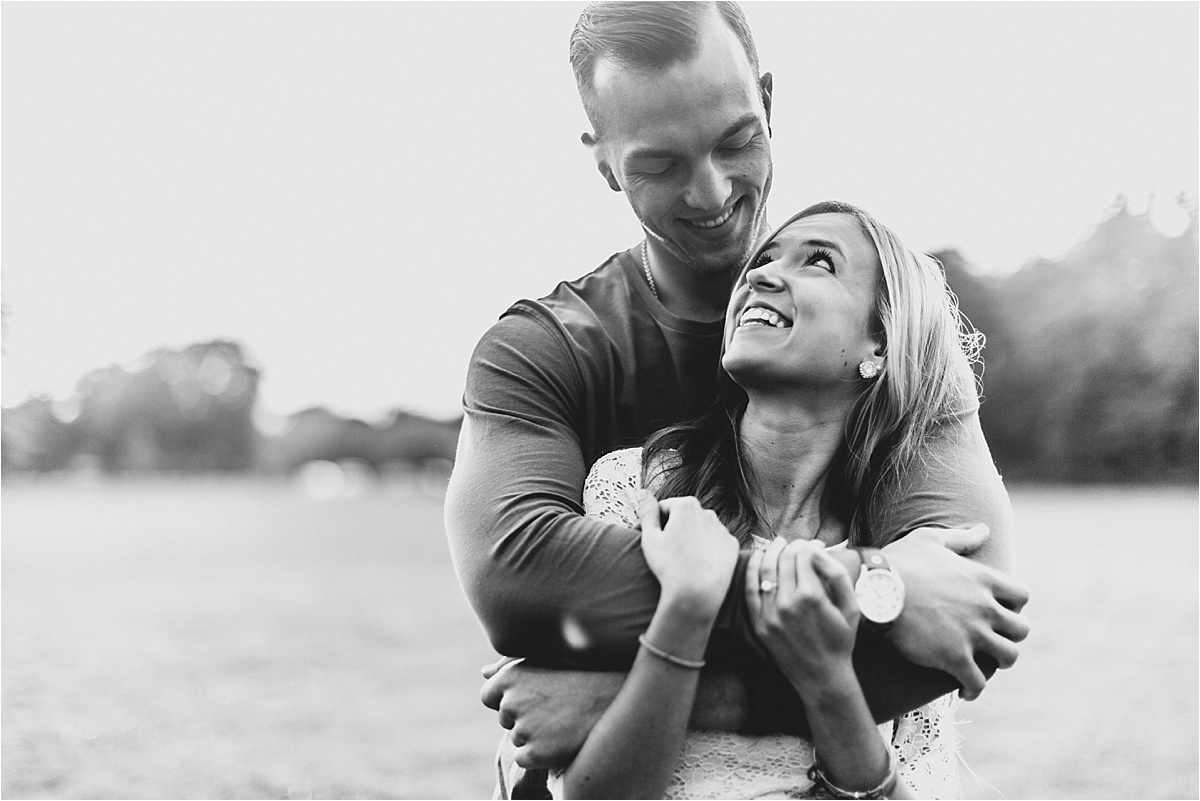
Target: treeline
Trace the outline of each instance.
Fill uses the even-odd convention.
[[[453,460],[460,422],[438,421],[397,411],[378,425],[342,417],[317,407],[289,416],[278,433],[263,433],[255,424],[254,411],[260,371],[248,363],[241,345],[233,342],[216,341],[191,345],[181,350],[158,349],[130,368],[112,366],[91,372],[80,381],[72,398],[64,402],[38,396],[2,413],[2,466],[7,471],[45,472],[92,467],[106,473],[164,471],[188,473],[257,471],[289,474],[311,461],[353,461],[379,473],[393,465],[408,467],[443,466]]]
[[[1173,238],[1157,231],[1145,216],[1131,214],[1123,204],[1060,261],[1041,260],[1005,277],[977,276],[956,250],[937,253],[966,315],[986,336],[981,420],[996,461],[1005,477],[1024,480],[1196,482],[1199,471],[1197,376],[1200,372],[1197,213],[1189,206],[1190,226]],[[236,342],[216,341],[152,352],[130,368],[110,366],[84,376],[70,401],[34,398],[1,413],[3,471],[47,472],[90,466],[109,473],[157,470],[185,472],[241,471],[292,472],[312,461],[354,462],[376,472],[395,466],[445,466],[452,460],[461,420],[439,421],[398,411],[377,424],[345,418],[318,407],[288,417],[281,431],[265,433],[254,424],[259,375]]]

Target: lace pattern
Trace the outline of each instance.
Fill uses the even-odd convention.
[[[801,738],[781,735],[751,736],[725,732],[695,732],[688,732],[681,757],[665,798],[825,798],[808,780],[807,771],[814,761],[813,744]],[[957,761],[958,743],[955,721],[958,698],[949,694],[890,723],[879,726],[881,737],[891,742],[897,753],[902,776],[920,798],[956,798],[962,794]],[[630,448],[608,454],[596,462],[585,481],[583,497],[586,514],[610,522],[637,528],[636,507],[632,493],[641,486],[641,448]],[[562,798],[561,776],[551,774],[549,786],[555,798]],[[757,544],[764,548],[767,542],[761,539]]]

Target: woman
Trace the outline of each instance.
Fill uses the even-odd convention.
[[[737,284],[727,311],[723,366],[729,378],[715,409],[692,423],[658,432],[642,451],[620,451],[596,462],[584,493],[588,512],[628,524],[641,523],[643,552],[663,591],[629,677],[569,768],[552,778],[556,796],[633,797],[796,797],[820,792],[843,797],[910,797],[915,788],[924,796],[957,793],[951,708],[946,698],[877,730],[856,680],[850,660],[859,616],[850,576],[825,548],[884,544],[869,523],[874,506],[887,503],[906,467],[922,457],[922,443],[936,434],[940,422],[977,402],[970,360],[977,354],[978,334],[966,335],[938,264],[905,248],[893,234],[859,209],[829,202],[799,212],[766,240]],[[685,731],[708,638],[734,569],[739,543],[761,547],[748,566],[746,588],[757,632],[804,703],[814,742],[783,736],[757,737]],[[642,485],[666,500],[643,493],[636,503],[623,499],[623,491]],[[894,748],[906,751],[902,776]]]

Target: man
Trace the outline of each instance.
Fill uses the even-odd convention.
[[[638,444],[658,428],[690,418],[711,404],[715,394],[723,315],[732,281],[765,229],[764,214],[771,183],[771,74],[759,75],[757,54],[743,15],[734,3],[598,3],[584,11],[572,37],[571,61],[593,131],[582,136],[608,186],[624,193],[647,234],[645,241],[539,301],[520,301],[508,310],[480,342],[472,358],[464,397],[465,419],[446,504],[446,525],[459,578],[497,651],[529,659],[492,677],[484,695],[512,731],[519,762],[549,766],[570,759],[619,686],[620,675],[545,672],[529,664],[616,670],[627,668],[656,605],[658,587],[641,556],[638,532],[581,517],[581,488],[589,466],[606,451]],[[863,632],[855,656],[860,679],[876,719],[891,719],[959,686],[968,698],[983,690],[986,669],[1011,665],[1025,631],[995,631],[1000,604],[1019,610],[1027,598],[1021,586],[992,568],[1007,566],[1011,515],[974,412],[950,427],[937,446],[953,451],[954,475],[935,460],[906,479],[910,491],[877,522],[884,530],[907,535],[883,550],[908,590],[905,606],[887,638]],[[696,704],[711,714],[701,725],[806,733],[803,711],[790,688],[761,671],[745,684],[729,671],[758,663],[763,654],[745,620],[739,568],[713,639],[713,653],[730,669],[706,674]],[[912,532],[925,526],[964,529],[986,523],[992,534],[968,561],[942,544],[965,550],[984,541],[977,534]],[[847,550],[846,568],[858,576],[860,557]]]

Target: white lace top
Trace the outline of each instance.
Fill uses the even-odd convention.
[[[797,737],[784,735],[752,736],[724,732],[688,731],[683,752],[665,798],[806,798],[823,797],[806,777],[815,757],[812,743]],[[881,736],[892,743],[898,755],[902,776],[920,798],[956,798],[962,795],[957,763],[958,744],[954,718],[958,699],[952,694],[879,727]],[[641,486],[641,448],[631,448],[610,453],[596,462],[586,480],[583,497],[586,514],[630,527],[639,525],[631,492]],[[562,777],[551,773],[549,787],[555,798],[562,798]],[[765,548],[766,540],[757,543]]]

